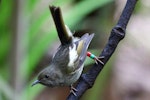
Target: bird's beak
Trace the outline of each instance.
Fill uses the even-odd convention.
[[[41,82],[38,80],[37,80],[33,82],[32,85],[33,86]]]

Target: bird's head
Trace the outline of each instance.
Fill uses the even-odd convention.
[[[38,79],[33,82],[32,85],[33,86],[40,83],[41,84],[49,87],[53,87],[54,77],[50,75],[52,74],[49,74],[52,72],[48,69],[50,68],[46,68],[44,69],[39,73],[38,78]]]

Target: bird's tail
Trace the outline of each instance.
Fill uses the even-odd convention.
[[[72,42],[73,35],[72,34],[70,30],[64,23],[62,16],[61,9],[58,7],[53,6],[49,6],[49,8],[51,12],[53,18],[57,31],[58,35],[62,45],[68,44]]]

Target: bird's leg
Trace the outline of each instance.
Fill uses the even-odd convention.
[[[79,91],[75,88],[74,88],[72,84],[70,86],[70,92],[73,93],[74,96],[77,96],[75,92]]]
[[[98,62],[104,65],[104,63],[100,60],[104,58],[104,56],[98,57],[91,53],[92,52],[87,52],[87,56],[91,58],[92,59],[94,59],[95,63],[98,64]]]

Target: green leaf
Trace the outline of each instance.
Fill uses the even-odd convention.
[[[12,2],[9,0],[5,1],[7,0],[2,0],[0,6],[0,26],[3,26],[1,25],[5,26],[6,24],[6,22],[8,22],[12,13]]]
[[[10,43],[11,38],[9,33],[8,35],[8,32],[5,32],[5,35],[1,35],[0,40],[0,60],[2,63],[4,59],[5,61],[4,57],[5,59],[8,54],[9,49],[10,50],[11,41]]]
[[[85,16],[94,10],[95,10],[100,7],[104,6],[104,5],[113,1],[114,0],[98,0],[100,1],[94,0],[83,0],[77,4],[71,9],[70,10],[69,14],[68,12],[67,15],[64,16],[65,21],[70,28],[71,26],[71,28],[84,18]]]

